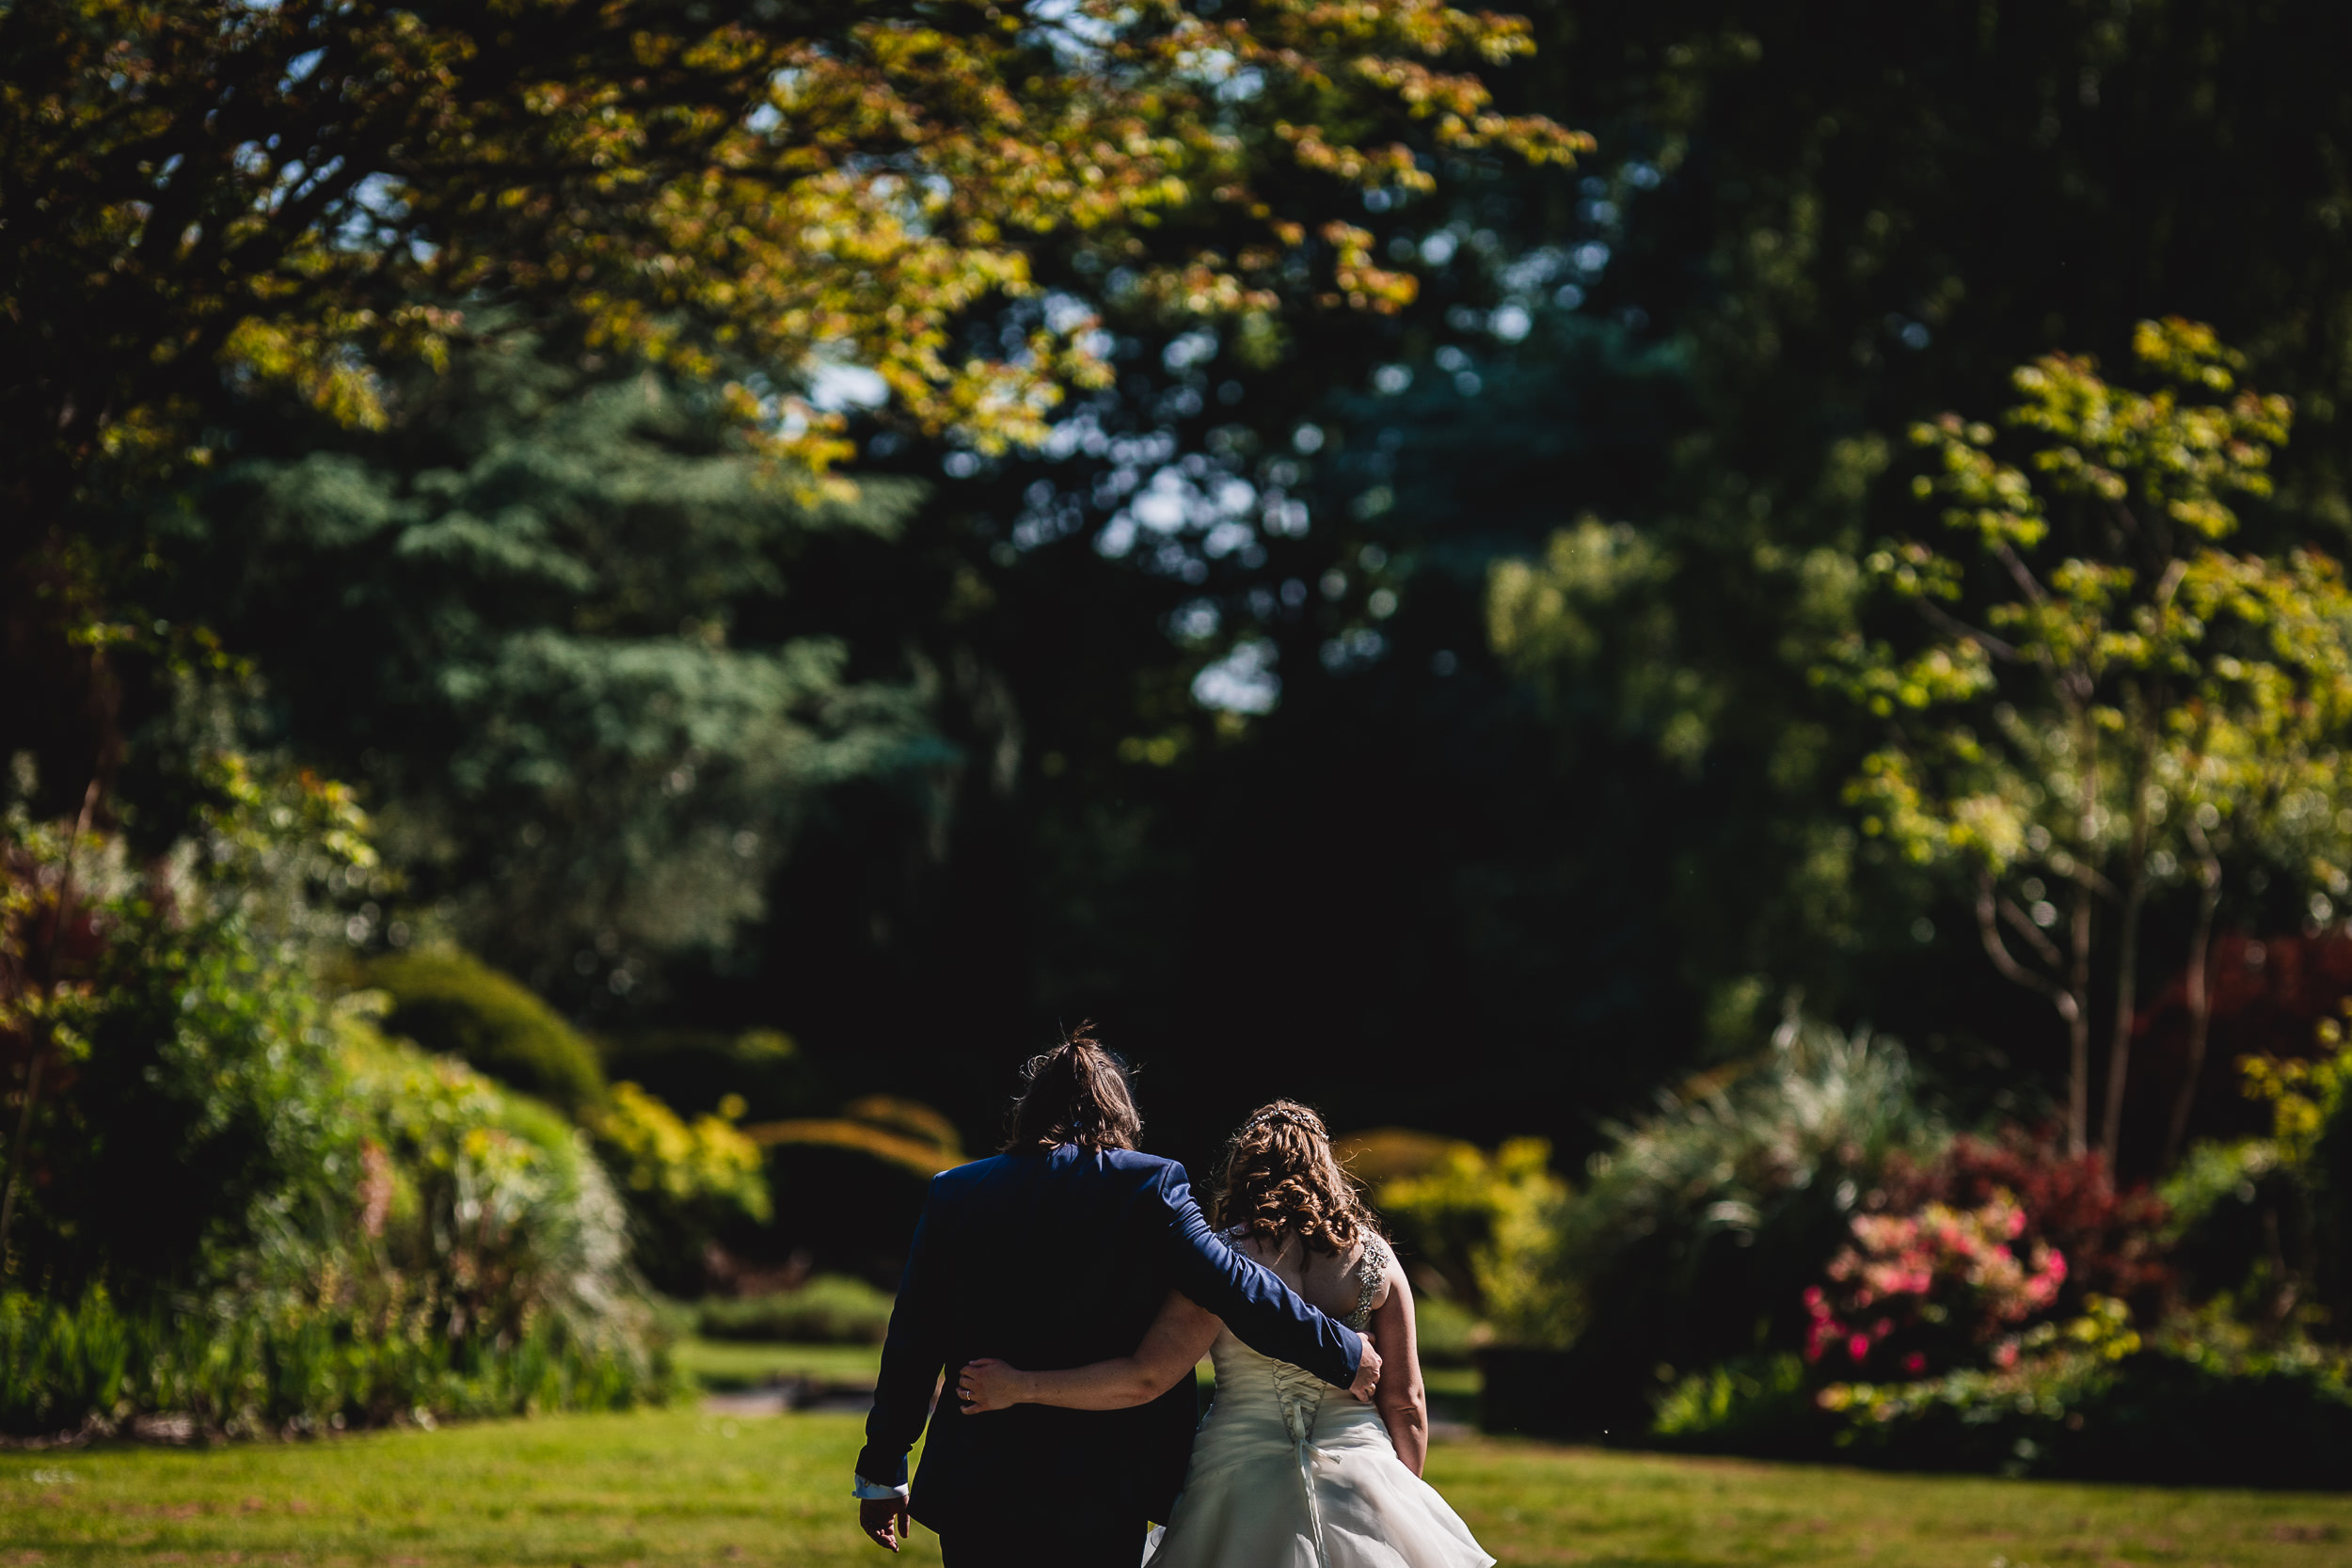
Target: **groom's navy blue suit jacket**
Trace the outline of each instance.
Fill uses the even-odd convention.
[[[1059,1370],[1134,1354],[1171,1289],[1217,1314],[1245,1343],[1345,1387],[1362,1357],[1359,1336],[1303,1303],[1271,1273],[1223,1244],[1193,1201],[1182,1165],[1137,1152],[1061,1147],[1045,1154],[1001,1155],[946,1171],[933,1179],[894,1308],[858,1474],[870,1482],[899,1484],[943,1372],[949,1386],[938,1403],[911,1497],[913,1515],[939,1533],[1037,1528],[1055,1521],[1164,1519],[1181,1481],[1197,1414],[1191,1377],[1150,1405],[1097,1414],[1028,1404],[972,1417],[961,1416],[951,1390],[964,1362],[990,1355],[1027,1370]]]

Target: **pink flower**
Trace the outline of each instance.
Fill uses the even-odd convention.
[[[1858,1364],[1866,1360],[1871,1346],[1871,1341],[1866,1334],[1856,1333],[1850,1338],[1847,1344],[1847,1350],[1851,1360]]]
[[[1994,1357],[1996,1365],[2004,1370],[2013,1368],[2019,1357],[2019,1349],[2015,1341],[2005,1341],[1996,1348]]]
[[[1909,1375],[1915,1377],[1926,1371],[1927,1359],[1924,1354],[1915,1350],[1903,1358],[1902,1365],[1904,1371]]]

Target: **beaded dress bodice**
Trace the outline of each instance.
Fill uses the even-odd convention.
[[[1147,1552],[1145,1568],[1492,1568],[1493,1562],[1438,1493],[1402,1464],[1380,1412],[1294,1366],[1271,1359],[1246,1346],[1229,1331],[1221,1332],[1211,1351],[1216,1370],[1216,1401],[1195,1441],[1184,1496]],[[1356,1308],[1341,1321],[1359,1332],[1367,1330],[1392,1256],[1379,1238],[1369,1236],[1355,1265]]]

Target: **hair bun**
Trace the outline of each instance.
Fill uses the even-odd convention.
[[[1023,1069],[1024,1091],[1013,1107],[1005,1148],[1008,1152],[1041,1153],[1067,1143],[1096,1148],[1133,1148],[1141,1129],[1123,1065],[1096,1038],[1091,1022],[1083,1022],[1054,1046],[1032,1058]]]

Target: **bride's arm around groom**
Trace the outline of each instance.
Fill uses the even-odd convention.
[[[930,1418],[934,1392],[968,1361],[989,1355],[1031,1368],[1074,1367],[1135,1352],[1172,1289],[1220,1317],[1241,1340],[1367,1400],[1379,1381],[1380,1354],[1362,1337],[1309,1306],[1271,1273],[1224,1243],[1200,1211],[1182,1166],[1134,1150],[1139,1125],[1120,1063],[1083,1032],[1032,1062],[1006,1151],[934,1178],[901,1280],[856,1478],[867,1534],[895,1551],[910,1513],[940,1533],[949,1562],[985,1563],[1008,1548],[1041,1563],[1136,1562],[1144,1519],[1164,1516],[1196,1418],[1189,1379],[1140,1409],[1099,1414],[1030,1406],[986,1423]],[[908,1487],[907,1453],[930,1426],[921,1469]]]

